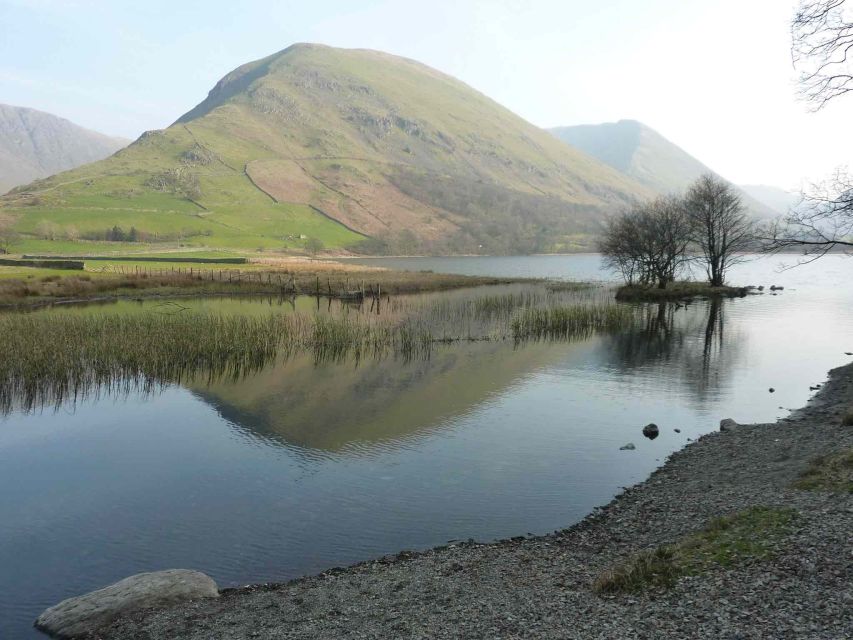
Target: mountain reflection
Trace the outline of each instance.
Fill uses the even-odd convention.
[[[505,343],[475,343],[435,350],[430,359],[406,362],[397,359],[367,360],[357,365],[328,363],[317,365],[310,356],[294,358],[237,383],[189,385],[192,391],[245,433],[276,443],[334,452],[342,451],[354,445],[403,440],[440,427],[451,418],[465,414],[513,384],[519,378],[562,357],[572,345],[537,344],[515,349]]]

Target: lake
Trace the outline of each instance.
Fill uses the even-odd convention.
[[[645,321],[633,330],[563,342],[488,341],[439,346],[425,359],[383,358],[321,363],[307,353],[280,359],[241,379],[208,381],[203,377],[155,389],[106,389],[62,404],[7,411],[0,425],[0,638],[39,637],[30,624],[44,607],[141,571],[188,567],[209,573],[222,586],[283,580],[408,549],[422,549],[469,537],[480,541],[547,532],[573,524],[628,485],[642,480],[672,453],[730,417],[742,422],[772,421],[805,404],[829,369],[849,362],[853,346],[853,260],[830,256],[810,265],[779,272],[778,264],[795,258],[763,258],[738,266],[730,279],[737,284],[782,285],[785,291],[714,303],[645,307]],[[396,268],[470,274],[609,281],[597,255],[563,256],[379,259],[368,262]],[[316,313],[313,300],[221,299],[175,303],[229,314]],[[74,314],[132,313],[159,303],[123,303],[38,312]],[[644,439],[640,429],[650,421],[660,425],[660,438]],[[632,441],[635,451],[619,450]]]

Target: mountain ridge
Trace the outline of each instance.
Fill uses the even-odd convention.
[[[637,120],[625,119],[615,122],[549,128],[549,132],[560,140],[585,152],[644,185],[659,194],[663,195],[684,192],[696,178],[705,173],[718,174],[696,158],[652,128]],[[764,217],[780,213],[735,184],[739,190],[745,205],[756,215]]]
[[[130,140],[111,136],[87,129],[59,116],[28,107],[0,104],[0,194],[6,193],[10,189],[62,171],[105,158],[128,144]]]

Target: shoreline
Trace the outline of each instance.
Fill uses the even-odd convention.
[[[853,602],[853,564],[850,560],[850,533],[853,529],[853,494],[807,491],[791,486],[815,458],[853,447],[853,427],[841,425],[842,416],[853,409],[853,363],[831,370],[828,380],[806,406],[773,424],[740,425],[729,431],[708,433],[673,454],[643,482],[630,487],[571,527],[550,534],[484,543],[469,541],[416,552],[408,551],[284,582],[223,589],[220,598],[142,612],[119,620],[93,637],[106,639],[181,638],[374,638],[385,637],[746,638],[789,637],[834,639],[853,635],[849,612]],[[792,508],[799,514],[795,529],[775,546],[772,558],[682,577],[672,589],[617,595],[598,595],[591,588],[598,575],[643,550],[677,541],[703,528],[710,520],[757,506]]]

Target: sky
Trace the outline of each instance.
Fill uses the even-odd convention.
[[[219,78],[241,64],[277,52],[295,42],[317,42],[333,46],[371,48],[415,59],[459,78],[540,127],[637,119],[652,127],[728,179],[741,184],[769,184],[791,189],[828,174],[837,166],[853,164],[853,98],[838,101],[817,114],[796,97],[796,75],[790,59],[789,25],[796,0],[419,0],[134,0],[0,0],[0,102],[44,110],[105,133],[134,138],[146,130],[166,127],[203,99]]]

